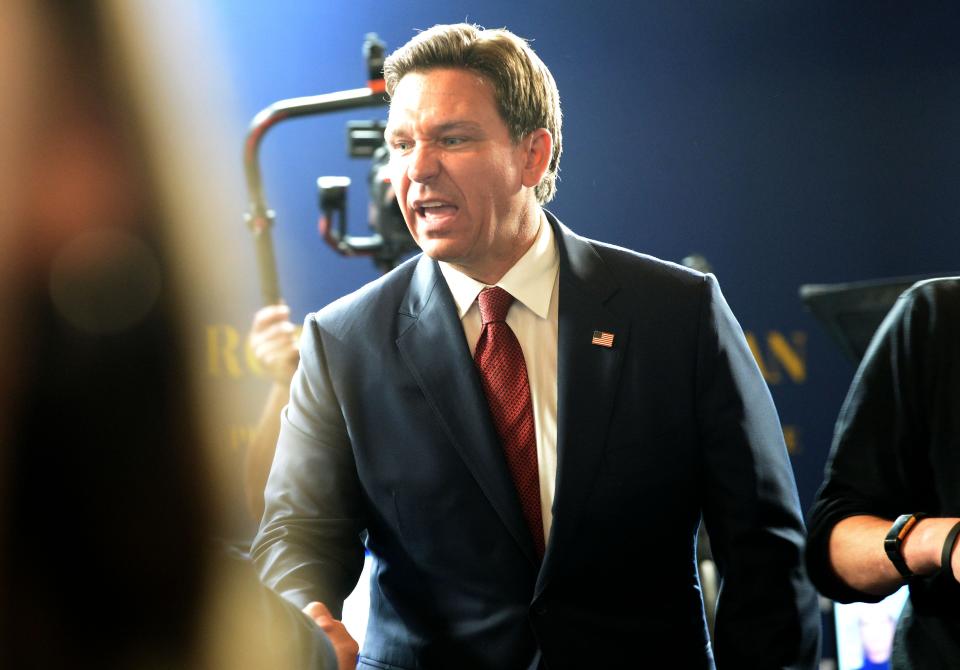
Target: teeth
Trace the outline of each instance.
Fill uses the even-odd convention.
[[[416,204],[416,210],[420,216],[425,216],[430,209],[451,207],[450,203],[435,200],[433,201],[426,201]]]

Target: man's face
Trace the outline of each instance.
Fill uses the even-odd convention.
[[[524,186],[525,179],[529,182],[528,158],[530,137],[514,143],[497,109],[492,85],[482,76],[464,69],[434,69],[423,72],[413,72],[403,76],[392,96],[386,137],[391,149],[390,177],[408,228],[417,244],[432,258],[447,261],[478,280],[493,284],[525,252],[535,237],[539,221],[532,189]]]

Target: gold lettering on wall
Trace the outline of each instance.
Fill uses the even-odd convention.
[[[755,334],[751,332],[745,332],[746,340],[764,378],[768,384],[775,385],[787,380],[800,385],[806,381],[806,352],[807,334],[803,331],[792,331],[788,339],[781,331],[767,331],[764,341],[765,348],[762,348]]]
[[[207,371],[209,376],[237,380],[247,377],[265,378],[266,374],[250,347],[248,338],[237,328],[228,324],[213,324],[206,327]],[[295,336],[299,338],[302,327],[297,326]]]
[[[782,428],[788,453],[791,455],[797,455],[802,451],[800,437],[800,430],[799,426],[793,425],[783,425]]]
[[[208,374],[216,377],[227,376],[234,379],[238,379],[244,374],[239,361],[237,349],[240,345],[240,335],[236,329],[228,325],[209,325],[207,329]]]
[[[769,351],[794,383],[801,384],[806,380],[806,347],[807,337],[805,332],[801,331],[792,332],[790,341],[781,333],[777,331],[771,331],[768,335],[767,342]]]

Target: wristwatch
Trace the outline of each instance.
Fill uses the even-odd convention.
[[[884,541],[884,548],[889,559],[904,578],[909,579],[915,576],[906,564],[902,552],[902,543],[913,529],[916,523],[928,515],[922,513],[900,515],[894,522],[887,534]]]

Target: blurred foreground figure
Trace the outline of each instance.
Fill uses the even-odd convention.
[[[0,664],[5,668],[335,668],[331,647],[315,623],[259,583],[249,566],[215,549],[209,539],[216,500],[181,342],[181,314],[161,207],[126,90],[117,79],[95,4],[9,0],[0,5],[0,286]]]
[[[960,359],[960,277],[921,282],[903,294],[878,330],[860,366],[839,417],[824,484],[810,513],[810,538],[807,555],[811,578],[823,594],[840,602],[877,602],[906,583],[911,594],[897,627],[891,668],[919,670],[960,667],[960,547]]]
[[[296,326],[290,321],[290,308],[285,304],[263,306],[255,313],[248,337],[251,351],[271,382],[271,386],[255,432],[252,437],[245,456],[244,473],[244,489],[248,510],[252,519],[259,522],[264,510],[264,490],[271,466],[280,429],[280,414],[289,399],[291,381],[299,361],[298,335]]]

